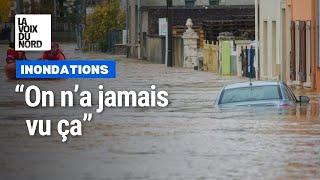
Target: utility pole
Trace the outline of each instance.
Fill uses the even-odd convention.
[[[87,0],[82,0],[79,2],[80,1],[76,1],[74,2],[78,4],[76,6],[75,4],[77,17],[76,24],[76,38],[78,49],[82,49],[83,47],[83,32],[85,27],[86,21],[86,14]]]
[[[23,6],[22,8],[23,4],[23,0],[16,0],[16,14],[18,14],[22,13],[22,12]]]
[[[167,0],[167,22],[168,20],[167,26],[168,30],[167,28],[168,38],[168,52],[167,67],[171,67],[173,66],[172,57],[172,27],[173,16],[172,12],[173,14],[172,7],[172,0]]]
[[[53,20],[53,26],[54,32],[56,29],[57,24],[56,26],[57,23],[57,5],[56,0],[53,0],[53,17],[54,15]]]
[[[138,27],[138,38],[137,36],[138,42],[138,59],[142,59],[141,55],[142,56],[141,48],[142,44],[141,45],[142,41],[142,30],[141,15],[141,4],[142,4],[141,0],[138,0],[138,23],[137,21]]]
[[[23,0],[16,0],[16,10],[15,14],[21,14],[23,9]],[[13,22],[11,24],[11,28],[10,41],[13,42],[14,42],[15,38],[14,36],[15,32],[15,20],[14,20],[15,18],[13,17]]]

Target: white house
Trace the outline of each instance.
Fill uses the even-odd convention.
[[[260,79],[267,80],[283,80],[285,77],[285,69],[286,67],[284,59],[285,54],[286,50],[285,47],[286,37],[286,9],[286,4],[285,0],[256,0],[258,11],[258,22],[256,23],[257,35],[257,39],[259,43],[259,69]]]

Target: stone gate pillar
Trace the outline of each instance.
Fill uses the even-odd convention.
[[[184,54],[183,67],[188,68],[194,68],[195,66],[199,66],[198,63],[197,59],[198,57],[198,51],[197,42],[199,38],[198,34],[192,29],[193,24],[191,19],[189,18],[186,23],[186,25],[188,29],[184,33],[182,37],[183,38],[184,50]]]

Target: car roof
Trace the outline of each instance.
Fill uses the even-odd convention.
[[[277,86],[281,84],[280,82],[266,81],[253,81],[251,85],[250,86],[250,82],[246,82],[236,83],[225,86],[224,90],[225,89],[230,89],[241,88],[253,86],[253,87],[262,86]]]

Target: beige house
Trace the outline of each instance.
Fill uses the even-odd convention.
[[[256,25],[257,33],[257,39],[259,43],[259,64],[259,71],[260,79],[265,80],[284,80],[285,78],[286,67],[284,61],[286,54],[286,21],[286,5],[285,0],[256,0],[257,6],[259,10],[258,17]]]

